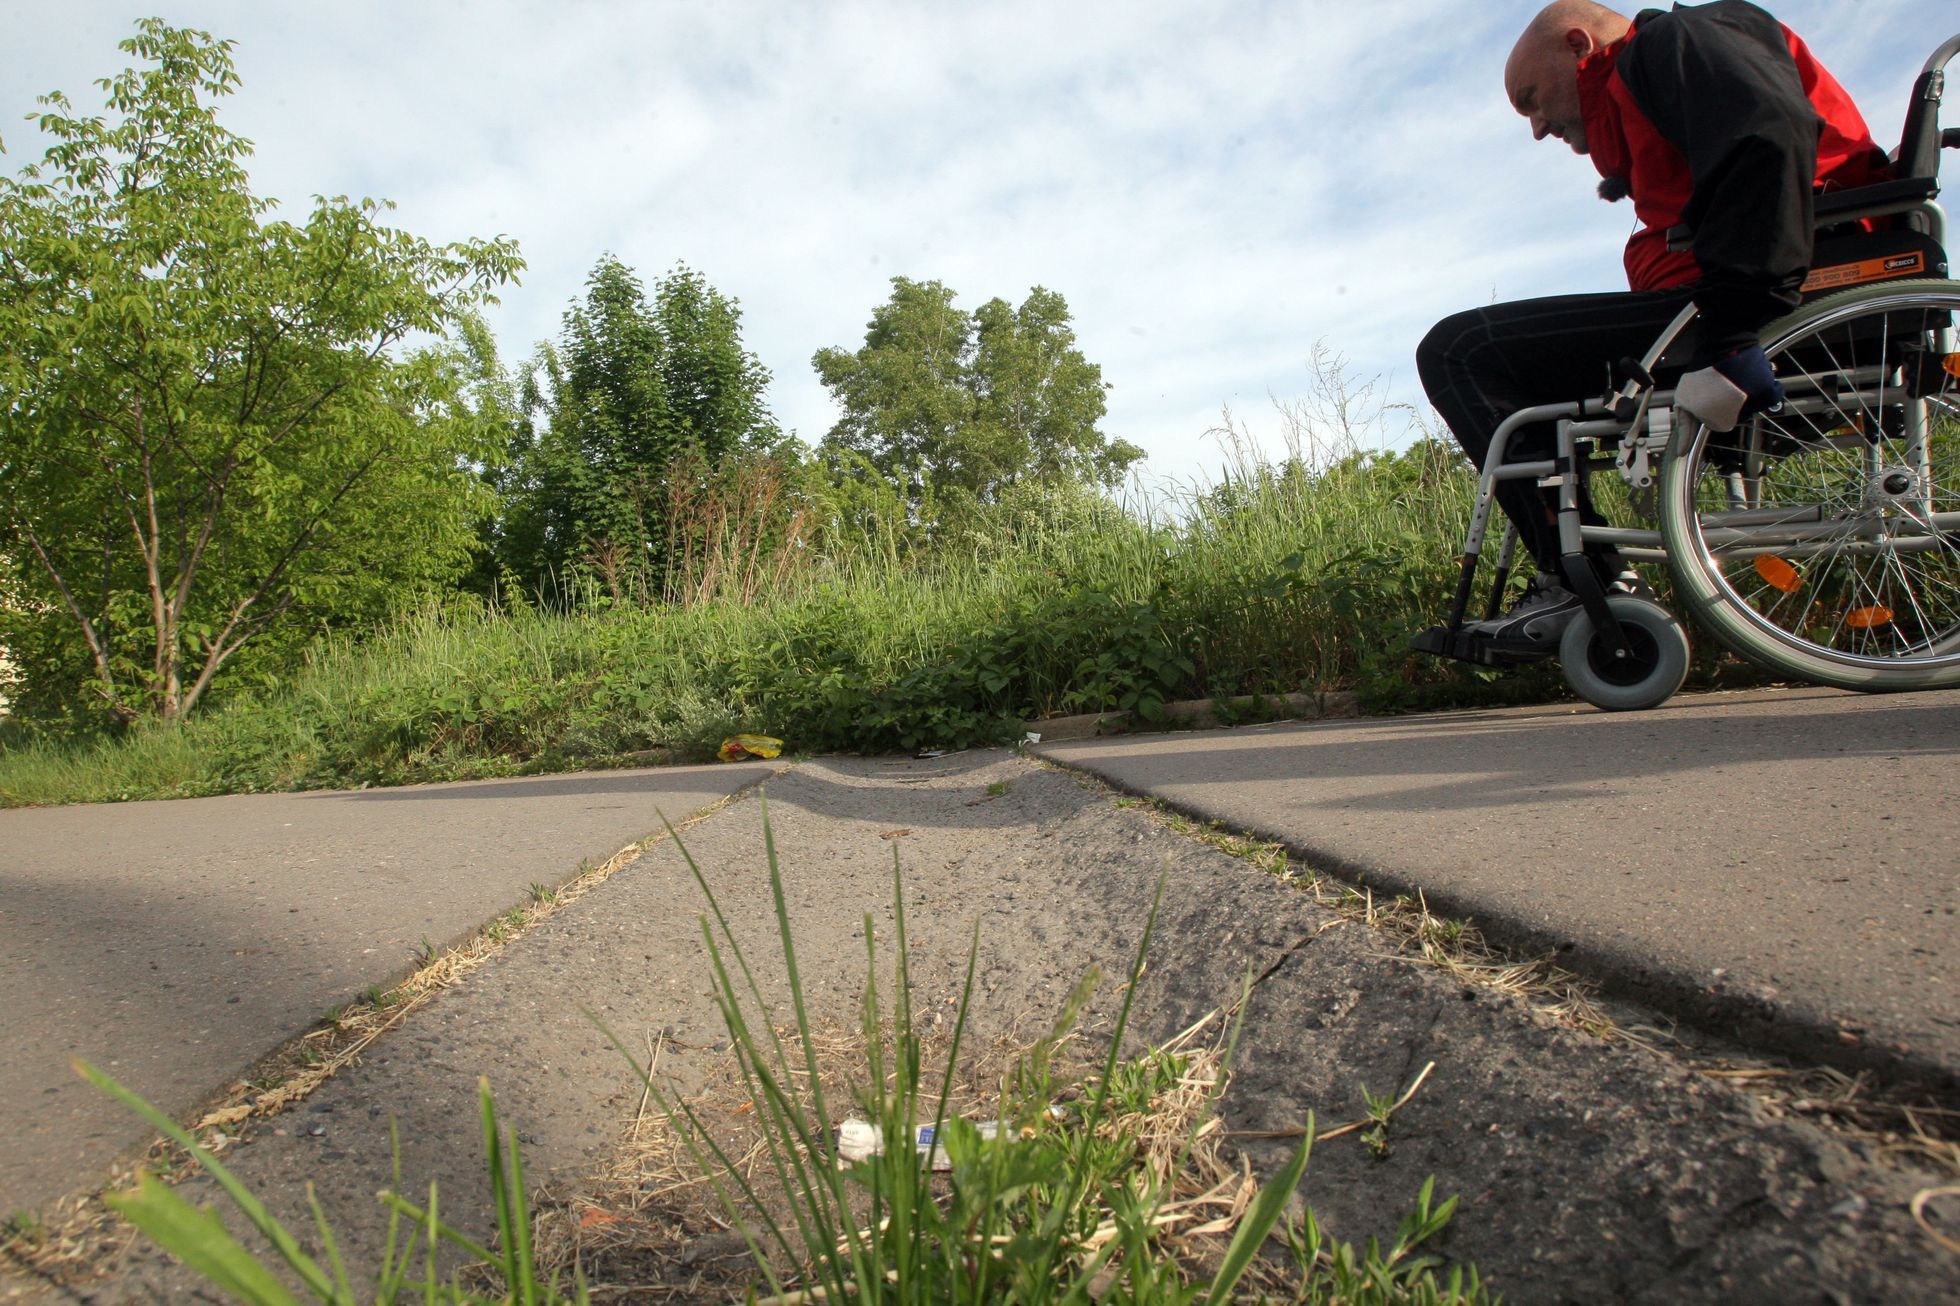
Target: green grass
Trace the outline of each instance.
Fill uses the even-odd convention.
[[[1545,695],[1557,682],[1548,672],[1492,684],[1454,666],[1405,652],[1407,635],[1441,615],[1455,577],[1451,540],[1467,521],[1472,482],[1460,457],[1434,443],[1397,453],[1309,454],[1274,467],[1251,459],[1221,485],[1166,501],[1119,506],[1083,490],[1026,491],[944,526],[931,541],[902,547],[887,537],[850,543],[833,531],[821,554],[781,568],[769,592],[710,593],[684,605],[599,605],[568,614],[526,607],[500,612],[461,602],[409,612],[378,632],[323,642],[280,684],[236,694],[180,727],[136,729],[118,740],[79,743],[17,742],[0,750],[0,804],[23,805],[489,777],[608,765],[657,746],[705,759],[724,736],[744,730],[783,738],[792,752],[905,750],[1011,742],[1024,721],[1065,712],[1126,711],[1150,723],[1174,700],[1355,688],[1377,710]]]

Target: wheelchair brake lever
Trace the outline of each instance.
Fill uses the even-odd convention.
[[[1653,376],[1639,361],[1629,357],[1623,357],[1613,369],[1611,376],[1624,379],[1604,397],[1605,407],[1617,421],[1632,424],[1638,415],[1646,394],[1654,385]]]
[[[1650,488],[1654,480],[1652,461],[1656,455],[1664,453],[1672,435],[1674,416],[1672,409],[1647,407],[1645,411],[1645,422],[1629,418],[1629,425],[1617,448],[1615,461],[1618,472],[1630,487],[1640,491]]]

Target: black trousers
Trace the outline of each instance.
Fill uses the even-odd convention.
[[[1473,462],[1482,470],[1495,429],[1512,413],[1534,405],[1602,397],[1608,391],[1610,366],[1622,357],[1640,357],[1693,295],[1689,288],[1663,291],[1572,295],[1498,304],[1454,314],[1437,324],[1416,349],[1418,372],[1428,397]],[[1560,553],[1555,517],[1556,497],[1528,480],[1499,482],[1495,498],[1542,571],[1557,572]],[[1555,454],[1556,427],[1550,422],[1521,427],[1508,444],[1506,462],[1548,459]],[[1603,548],[1593,557],[1605,580],[1619,570],[1618,558]],[[1580,506],[1588,525],[1604,522],[1585,495]]]

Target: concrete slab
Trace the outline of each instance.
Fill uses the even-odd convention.
[[[768,773],[751,764],[610,772],[415,787],[0,811],[0,989],[9,1007],[0,1046],[0,1213],[32,1208],[100,1180],[117,1155],[149,1141],[141,1123],[72,1074],[71,1057],[95,1060],[173,1114],[187,1114],[266,1053],[308,1029],[326,1009],[408,974],[423,943],[446,946],[523,899],[533,882],[555,885],[659,829],[662,811],[677,821]]]
[[[1474,919],[1492,938],[1531,950],[1557,950],[1568,967],[1597,974],[1619,990],[1742,1041],[1838,1064],[1869,1066],[1953,1098],[1960,1093],[1960,990],[1951,963],[1960,950],[1960,808],[1954,801],[1960,748],[1960,693],[1866,696],[1799,690],[1684,697],[1650,713],[1608,714],[1567,706],[1305,724],[1039,747],[1039,753],[1198,815],[1282,841],[1314,863],[1385,891],[1425,894],[1433,909]]]

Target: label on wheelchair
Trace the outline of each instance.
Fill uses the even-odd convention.
[[[1820,238],[1816,244],[1811,270],[1800,290],[1806,298],[1859,285],[1911,277],[1941,277],[1947,274],[1944,251],[1926,235],[1911,229]]]
[[[1928,263],[1922,252],[1905,254],[1813,269],[1800,288],[1805,293],[1821,290],[1834,289],[1875,281],[1924,274]]]

